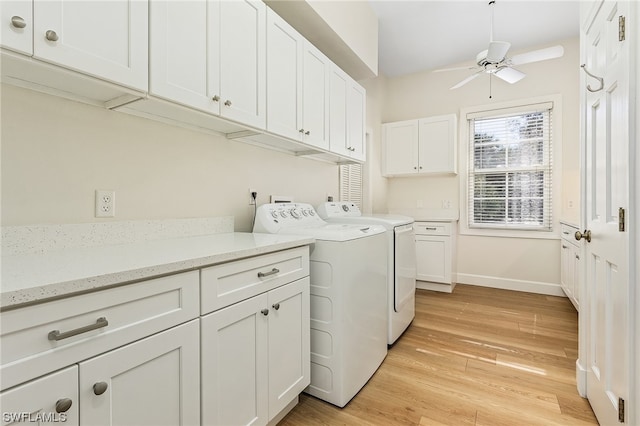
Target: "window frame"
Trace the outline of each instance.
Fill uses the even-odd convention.
[[[562,139],[562,104],[560,94],[499,103],[462,108],[460,112],[459,129],[460,134],[459,143],[459,167],[460,201],[459,233],[465,235],[489,236],[542,239],[559,239],[559,212],[561,205]],[[550,103],[552,105],[550,116],[552,123],[551,131],[552,179],[551,186],[553,190],[552,195],[550,230],[538,228],[523,229],[500,225],[496,226],[476,227],[469,226],[469,217],[470,201],[469,192],[471,188],[469,180],[470,142],[471,133],[469,118],[490,117],[496,117],[528,112],[537,106]]]

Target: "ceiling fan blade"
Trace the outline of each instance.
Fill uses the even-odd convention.
[[[510,47],[510,43],[506,42],[496,41],[492,41],[489,46],[486,56],[486,60],[491,63],[496,63],[501,62],[505,58],[506,54]]]
[[[481,71],[480,71],[469,76],[455,85],[450,88],[450,90],[456,89],[466,84],[474,79],[484,72],[482,69]]]
[[[552,47],[536,50],[520,54],[513,56],[510,60],[511,65],[519,65],[534,62],[547,60],[557,58],[563,56],[564,50],[563,46],[559,45]]]
[[[433,70],[432,72],[445,72],[449,71],[466,70],[475,70],[479,68],[476,66],[464,66],[460,67],[446,68]]]
[[[508,67],[504,67],[496,71],[494,74],[501,79],[507,82],[512,84],[518,82],[527,75],[513,68]]]

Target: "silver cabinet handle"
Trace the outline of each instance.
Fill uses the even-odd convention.
[[[58,41],[59,38],[56,32],[52,30],[48,30],[45,34],[46,39],[50,41]]]
[[[93,391],[95,395],[102,395],[107,390],[108,386],[109,385],[105,382],[98,382],[93,385]]]
[[[564,249],[568,248],[569,247],[563,244],[562,247]]]
[[[226,100],[224,103],[224,105],[228,107],[232,105],[232,102],[230,100]]]
[[[264,316],[267,316],[269,314],[269,310],[265,308],[266,309],[262,309],[261,312]]]
[[[57,401],[55,405],[55,409],[57,413],[62,413],[68,411],[72,405],[72,400],[68,398],[62,398]]]
[[[438,229],[435,227],[425,227],[425,230],[435,231]]]
[[[276,274],[280,272],[280,270],[276,268],[272,268],[272,270],[267,272],[258,272],[257,276],[260,278],[261,278]]]
[[[306,135],[310,135],[310,131],[305,131],[304,135],[305,134]]]
[[[214,95],[212,98],[212,99],[214,102],[218,102],[220,99],[221,98],[217,95]]]
[[[299,131],[299,133],[304,133],[304,129],[301,128]]]
[[[26,27],[26,22],[22,17],[18,16],[12,16],[11,19],[11,23],[13,27],[22,29]]]
[[[65,332],[61,332],[58,330],[54,330],[48,333],[48,340],[52,340],[57,341],[61,340],[80,334],[90,331],[105,327],[109,324],[105,317],[101,317],[96,320],[96,323]]]
[[[280,306],[280,304],[278,303],[276,303],[272,305],[272,308],[276,310],[279,310]]]

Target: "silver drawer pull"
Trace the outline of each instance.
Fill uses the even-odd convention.
[[[276,268],[273,268],[271,271],[267,272],[258,272],[257,276],[260,278],[261,278],[276,274],[280,272],[280,270]]]
[[[27,24],[23,18],[19,16],[12,16],[11,21],[12,26],[15,28],[21,29],[26,27]]]
[[[435,231],[438,229],[435,227],[425,227],[425,230]]]
[[[48,333],[48,340],[53,340],[57,341],[61,340],[80,334],[90,331],[105,327],[109,324],[105,317],[101,317],[96,320],[96,323],[65,332],[61,332],[58,330],[54,330]]]

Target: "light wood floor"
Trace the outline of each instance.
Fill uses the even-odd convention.
[[[306,425],[448,425],[507,426],[598,425],[587,401],[577,394],[575,379],[575,361],[577,357],[577,314],[570,302],[565,298],[463,285],[457,285],[453,294],[417,290],[416,316],[411,326],[389,351],[384,362],[368,383],[345,408],[341,409],[305,394],[301,394],[300,403],[281,421],[280,426]]]

